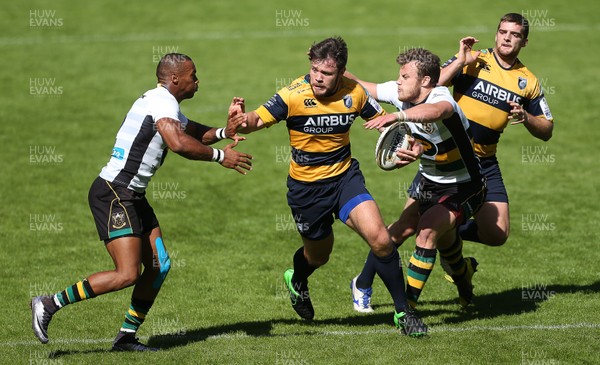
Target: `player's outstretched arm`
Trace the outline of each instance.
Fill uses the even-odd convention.
[[[380,128],[388,126],[396,122],[408,121],[416,123],[430,123],[437,122],[450,117],[454,112],[452,105],[446,101],[442,101],[435,103],[430,103],[420,104],[414,107],[401,111],[377,117],[365,123],[364,127],[368,129]]]
[[[234,121],[234,123],[239,123],[239,128],[238,126],[237,132],[241,133],[246,134],[262,129],[266,126],[264,123],[255,111],[252,111],[247,113],[241,113],[232,117],[235,119],[240,121]]]
[[[230,168],[242,173],[250,169],[252,156],[232,149],[238,144],[237,140],[227,146],[222,150],[215,149],[204,144],[200,141],[185,132],[179,121],[169,118],[161,118],[156,122],[156,126],[164,141],[170,150],[190,160],[215,161],[219,162],[225,167]]]
[[[243,98],[234,97],[228,109],[228,118],[226,127],[222,128],[213,128],[191,120],[188,121],[185,132],[205,145],[210,145],[219,141],[227,138],[238,141],[245,140],[245,137],[239,136],[237,133],[238,124],[232,123],[231,116],[236,113],[243,112]]]
[[[365,81],[358,78],[357,76],[346,70],[344,73],[344,76],[351,79],[356,81],[362,85],[369,93],[374,99],[379,100],[377,96],[377,84],[372,82]]]
[[[234,129],[230,129],[229,127],[222,128],[218,128],[210,127],[194,121],[189,120],[185,130],[186,133],[203,144],[206,145],[210,145],[219,141],[227,138],[235,140],[243,140],[246,138],[238,136]]]
[[[441,101],[433,103],[428,103],[420,104],[400,112],[394,113],[398,121],[402,121],[407,120],[416,123],[429,123],[438,122],[451,117],[454,112],[454,109],[451,103],[447,101]]]
[[[388,126],[399,120],[398,119],[395,112],[390,114],[385,114],[374,118],[364,123],[363,126],[367,129],[381,129]]]
[[[229,108],[228,119],[228,129],[231,129],[237,133],[247,134],[256,131],[265,127],[265,125],[256,112],[253,111],[248,113],[245,112],[245,100],[240,97],[234,97]]]
[[[439,86],[449,86],[452,80],[462,69],[466,65],[473,63],[481,53],[480,51],[472,52],[472,48],[475,43],[479,42],[476,38],[468,36],[469,37],[462,38],[459,42],[459,48],[455,60],[441,69],[440,76],[438,83]]]

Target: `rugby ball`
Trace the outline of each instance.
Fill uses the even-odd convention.
[[[395,123],[385,128],[380,135],[376,145],[375,151],[376,163],[382,169],[387,171],[392,170],[397,168],[396,163],[402,159],[395,154],[400,149],[407,149],[409,146],[410,128],[405,122],[396,122]]]

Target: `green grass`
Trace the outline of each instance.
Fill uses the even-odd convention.
[[[0,275],[3,285],[0,321],[0,363],[63,364],[134,363],[263,364],[346,364],[355,359],[366,363],[397,364],[595,364],[600,347],[598,243],[598,180],[596,111],[600,105],[592,92],[600,78],[593,61],[597,56],[599,5],[553,1],[485,3],[478,1],[399,4],[394,0],[356,5],[341,1],[288,3],[265,1],[258,3],[228,1],[167,3],[150,0],[137,5],[115,0],[89,3],[28,1],[4,4],[0,35],[3,56],[0,142],[3,147],[0,202]],[[360,269],[367,252],[366,244],[339,222],[335,225],[336,245],[330,262],[310,278],[316,313],[314,324],[302,324],[288,304],[281,277],[300,241],[291,225],[285,197],[287,168],[282,152],[289,141],[283,124],[250,136],[238,149],[254,154],[254,170],[245,177],[211,163],[194,163],[171,153],[147,193],[159,218],[174,266],[139,336],[166,351],[154,354],[115,354],[108,351],[128,305],[131,288],[64,309],[52,320],[49,345],[40,345],[31,333],[28,303],[32,295],[57,291],[94,272],[112,268],[112,263],[97,237],[87,205],[87,189],[109,157],[116,131],[133,100],[154,85],[155,56],[166,49],[183,52],[195,59],[200,80],[200,92],[181,106],[190,119],[221,127],[231,96],[244,96],[250,109],[267,100],[281,84],[308,71],[305,53],[310,44],[331,35],[342,35],[350,46],[349,70],[366,79],[383,82],[397,76],[396,54],[405,47],[424,46],[446,59],[455,53],[460,37],[470,34],[480,38],[482,47],[491,46],[498,18],[508,11],[528,11],[531,18],[554,23],[544,29],[534,27],[521,58],[544,82],[556,124],[554,136],[548,144],[534,139],[520,126],[509,126],[501,139],[499,157],[511,200],[511,237],[505,247],[493,248],[467,243],[464,251],[482,263],[475,277],[476,305],[466,313],[457,308],[455,288],[446,282],[437,267],[424,290],[420,309],[432,332],[428,339],[416,340],[398,335],[392,326],[393,304],[380,281],[375,281],[375,314],[361,316],[352,311],[348,283]],[[397,217],[404,203],[403,187],[410,182],[416,166],[390,173],[379,170],[371,160],[376,136],[357,125],[353,128],[352,147],[387,223]],[[31,27],[31,10],[55,10],[41,19],[61,21],[57,28]],[[30,86],[37,81],[51,80],[57,89],[33,96]],[[295,27],[276,26],[292,9],[304,25]],[[405,264],[415,243],[411,239],[400,250]],[[523,163],[533,153],[552,160],[547,163]],[[173,199],[160,198],[154,191],[173,191]],[[532,220],[543,224],[532,230],[526,224]],[[50,163],[35,163],[35,158],[50,159]]]

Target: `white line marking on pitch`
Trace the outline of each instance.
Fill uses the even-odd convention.
[[[267,39],[288,38],[309,37],[336,34],[340,34],[356,36],[385,36],[419,34],[441,34],[458,33],[462,34],[471,33],[488,33],[496,29],[484,26],[475,26],[473,27],[413,27],[391,28],[363,28],[329,29],[288,30],[284,31],[274,30],[250,31],[211,31],[185,34],[178,36],[161,33],[150,33],[122,34],[118,36],[105,34],[83,35],[68,35],[52,37],[0,37],[0,46],[17,46],[38,44],[103,43],[119,43],[130,42],[186,40],[214,40],[237,39]],[[552,32],[576,32],[600,30],[600,24],[558,24],[551,27],[538,27],[535,31]]]
[[[576,324],[550,325],[533,325],[511,326],[474,326],[460,327],[440,326],[430,327],[430,333],[459,332],[475,332],[480,331],[503,332],[508,332],[518,330],[560,330],[579,329],[583,328],[590,329],[596,329],[600,328],[600,324],[592,323],[578,323]],[[309,335],[324,336],[349,336],[354,335],[377,334],[393,333],[398,331],[391,329],[382,329],[380,330],[356,331],[311,331]],[[84,344],[107,343],[112,343],[113,338],[107,338],[103,339],[65,339],[51,340],[51,344]],[[236,339],[254,336],[241,332],[231,334],[225,333],[206,337],[206,340],[227,339]],[[0,347],[5,347],[28,346],[38,345],[39,341],[15,341],[0,343]],[[307,333],[303,332],[287,334],[287,336],[301,336]],[[140,336],[141,341],[148,340],[150,336]],[[273,335],[274,337],[281,336],[286,336],[286,334],[285,334]],[[188,339],[193,340],[194,336],[190,336]]]

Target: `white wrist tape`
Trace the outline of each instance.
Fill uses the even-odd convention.
[[[213,154],[212,161],[222,163],[225,157],[225,152],[219,149],[213,148]]]
[[[218,128],[216,131],[216,137],[220,140],[226,139],[227,137],[226,138],[225,128]]]
[[[396,121],[404,121],[408,118],[406,118],[406,113],[404,111],[400,110],[400,111],[393,113],[396,117]]]

